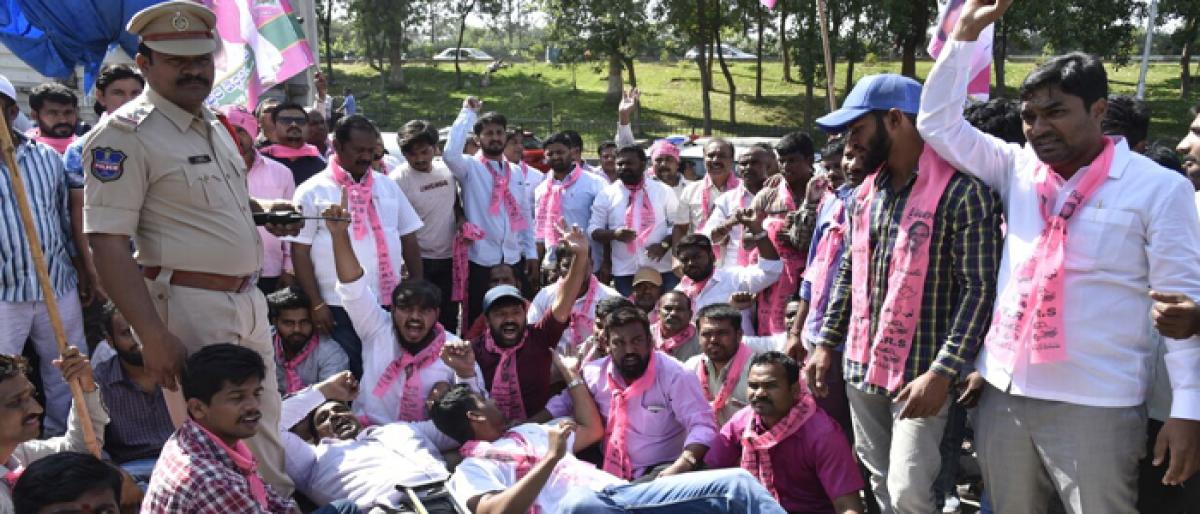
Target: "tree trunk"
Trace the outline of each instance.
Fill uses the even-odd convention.
[[[720,33],[721,23],[718,17],[713,31],[714,37],[714,48],[723,74],[727,83],[729,99],[729,121],[732,125],[737,123],[736,114],[736,86],[722,51],[721,52],[722,44]],[[720,13],[720,0],[714,0],[713,4],[714,12]]]
[[[765,16],[763,8],[759,7],[759,12],[757,22],[757,37],[758,35],[757,46],[756,73],[755,96],[756,101],[762,101],[762,78],[763,72],[762,68],[763,52],[764,20]]]
[[[605,96],[605,103],[616,104],[621,100],[623,89],[622,64],[619,54],[614,53],[610,53],[608,59],[608,69],[607,90]]]
[[[405,85],[403,64],[404,64],[403,53],[404,47],[403,40],[405,32],[404,27],[400,27],[389,35],[388,50],[388,66],[389,70],[388,79],[388,83],[389,87],[402,89]]]
[[[429,2],[429,19],[430,23],[429,28],[429,37],[430,51],[436,54],[436,29],[438,25],[437,21],[436,2]]]
[[[847,95],[852,89],[854,85],[854,79],[855,55],[851,52],[847,57],[847,65],[845,85],[845,91]]]
[[[779,7],[780,15],[779,26],[780,50],[782,58],[783,75],[784,81],[790,83],[794,81],[791,75],[791,71],[790,54],[787,42],[787,16],[786,3],[782,1]]]
[[[928,10],[928,2],[924,0],[914,0],[911,8],[908,33],[902,37],[902,65],[901,74],[916,79],[916,54],[924,39],[927,26]]]
[[[706,17],[705,0],[696,0],[698,25],[698,39],[697,43],[698,53],[696,59],[696,63],[700,73],[702,92],[703,135],[708,136],[712,135],[712,121],[711,98],[710,94],[712,87],[708,51],[708,38],[707,25],[704,21]]]
[[[632,57],[628,57],[622,56],[621,59],[625,68],[628,72],[629,84],[632,89],[638,87],[637,79],[635,71],[635,59]]]
[[[803,79],[805,90],[804,113],[805,126],[810,131],[814,120],[814,104],[815,72],[806,72]]]
[[[1002,98],[1007,96],[1006,87],[1005,62],[1007,55],[1008,29],[1008,25],[1002,18],[995,29],[998,34],[993,46],[993,63],[995,75],[996,88],[992,97]]]
[[[1191,90],[1191,83],[1192,79],[1191,75],[1190,64],[1192,54],[1194,47],[1194,42],[1197,37],[1197,31],[1200,30],[1200,14],[1188,20],[1183,39],[1184,43],[1181,52],[1180,62],[1181,66],[1180,72],[1181,86],[1180,98],[1185,100],[1189,97]]]
[[[459,59],[465,31],[465,23],[467,18],[474,6],[474,0],[469,0],[470,4],[466,5],[461,14],[456,45],[454,54],[455,78],[456,88],[462,88],[463,84]]]
[[[326,71],[325,76],[327,83],[333,83],[334,79],[332,45],[332,0],[327,0],[324,2],[325,8],[321,15],[321,23],[323,27],[325,38],[324,44],[325,48]]]

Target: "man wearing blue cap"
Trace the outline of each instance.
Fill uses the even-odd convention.
[[[561,281],[558,295],[549,312],[534,324],[528,325],[526,320],[528,305],[518,289],[509,285],[496,286],[486,292],[481,306],[488,326],[483,335],[473,340],[471,345],[491,395],[509,420],[523,420],[542,409],[549,398],[550,372],[553,362],[553,352],[571,320],[571,314],[583,283],[590,275],[589,242],[583,231],[576,225],[568,231],[563,230],[560,221],[561,245],[568,247],[573,254],[569,270]]]
[[[862,78],[839,109],[816,121],[825,132],[845,134],[846,146],[862,157],[869,174],[847,202],[846,252],[834,282],[825,321],[804,373],[816,396],[827,395],[826,372],[832,367],[835,348],[844,343],[844,373],[854,429],[855,449],[871,475],[871,485],[883,513],[930,513],[936,508],[931,488],[940,468],[938,449],[947,418],[951,386],[974,357],[982,341],[992,309],[1001,237],[999,199],[979,179],[957,172],[924,143],[914,124],[922,85],[904,76],[885,74]]]
[[[1161,484],[1179,486],[1200,469],[1200,336],[1162,326],[1163,344],[1153,338],[1148,315],[1154,302],[1173,303],[1200,299],[1200,234],[1191,182],[1131,150],[1125,139],[1105,137],[1102,125],[1107,110],[1108,82],[1103,64],[1097,57],[1077,52],[1051,58],[1028,74],[1020,88],[1021,114],[1027,145],[1007,143],[973,128],[962,118],[969,64],[980,31],[1000,18],[1012,0],[967,0],[949,42],[928,77],[931,85],[922,99],[919,131],[942,155],[995,188],[1003,198],[1007,228],[994,318],[975,366],[986,383],[980,385],[975,438],[982,472],[998,514],[1040,512],[1056,495],[1069,513],[1136,513],[1138,461],[1146,452],[1146,404],[1160,343],[1165,347],[1165,365],[1173,395],[1169,417],[1152,443],[1153,464],[1166,468]],[[1156,316],[1167,305],[1154,306]]]

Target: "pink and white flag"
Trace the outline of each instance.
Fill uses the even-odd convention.
[[[252,111],[257,105],[259,95],[264,91],[302,72],[314,64],[316,60],[288,0],[203,0],[216,13],[218,34],[223,44],[216,57],[216,73],[213,89],[207,101],[210,106],[243,105]]]
[[[994,34],[994,27],[990,24],[979,36],[971,61],[972,80],[968,83],[968,95],[973,99],[979,101],[986,101],[990,96],[990,90],[992,55]],[[965,0],[948,0],[940,5],[935,31],[927,49],[930,56],[936,59],[948,41],[960,15]]]

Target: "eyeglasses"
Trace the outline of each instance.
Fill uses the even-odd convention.
[[[307,124],[307,117],[278,116],[276,120],[276,124],[285,126],[290,125],[303,125]]]

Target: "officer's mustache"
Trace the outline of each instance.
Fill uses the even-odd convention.
[[[183,86],[188,85],[193,83],[207,86],[211,85],[211,81],[204,77],[200,76],[183,76],[177,80],[175,84],[178,86]]]

